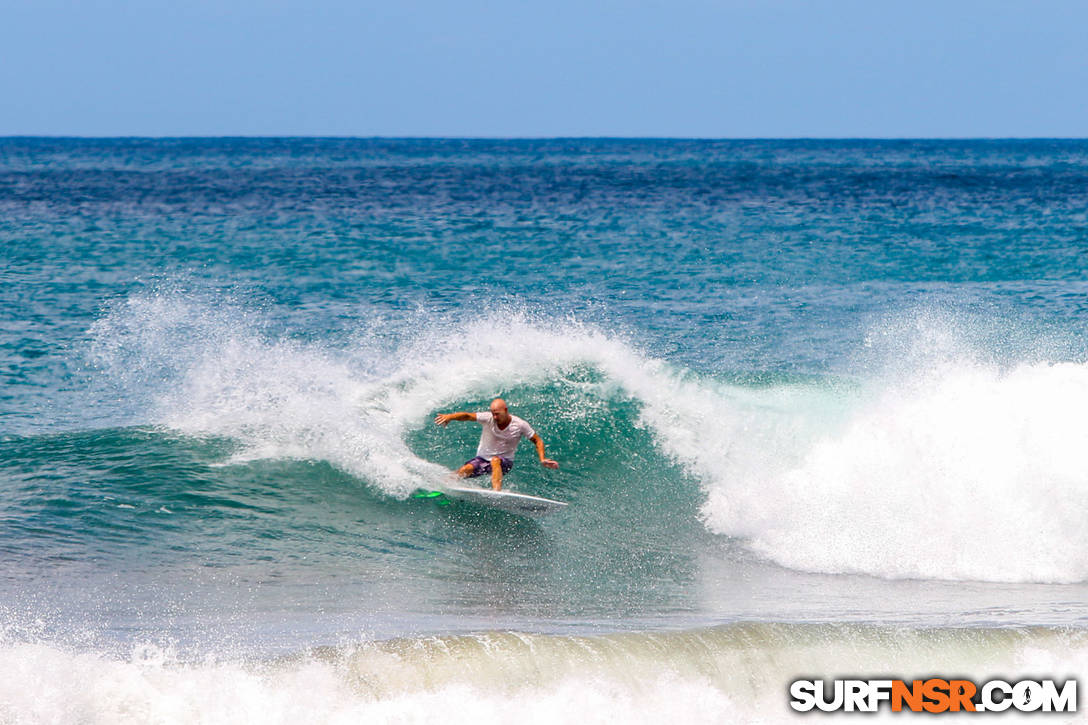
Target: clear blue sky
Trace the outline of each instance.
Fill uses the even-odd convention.
[[[182,135],[884,137],[1088,136],[1088,3],[1083,0],[962,1],[806,0],[679,0],[486,2],[479,0],[68,0],[0,0],[0,135]]]

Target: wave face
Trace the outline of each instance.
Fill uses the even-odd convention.
[[[939,661],[941,671],[982,681],[1015,673],[1038,672],[1063,680],[1088,670],[1088,643],[1082,634],[1043,628],[1020,630],[903,630],[863,626],[743,624],[688,632],[574,636],[494,632],[465,636],[410,638],[317,649],[298,655],[256,664],[210,657],[196,664],[179,661],[170,649],[143,644],[122,655],[73,651],[45,643],[0,644],[0,662],[8,674],[0,683],[0,713],[16,722],[233,722],[255,718],[267,723],[365,721],[431,722],[439,712],[449,722],[610,722],[659,723],[676,717],[692,723],[785,721],[797,718],[788,708],[785,682],[817,672],[833,676],[930,676]]]
[[[956,327],[931,315],[918,314],[909,330],[892,324],[895,364],[877,364],[867,378],[775,379],[753,383],[702,374],[651,355],[629,337],[569,318],[556,321],[500,309],[475,317],[390,331],[360,333],[336,345],[271,335],[246,310],[174,294],[135,296],[119,304],[93,327],[97,361],[147,422],[187,436],[230,440],[234,448],[224,464],[279,458],[321,461],[365,482],[378,494],[404,500],[416,488],[432,488],[475,449],[475,426],[434,429],[429,422],[437,411],[482,408],[497,394],[541,430],[552,452],[564,462],[563,473],[549,478],[533,465],[533,452],[524,445],[515,481],[536,492],[605,497],[623,489],[648,498],[670,488],[695,497],[701,509],[678,529],[702,526],[777,564],[808,572],[866,574],[880,577],[1019,582],[1080,582],[1088,579],[1088,531],[1079,520],[1078,505],[1088,494],[1088,428],[1081,412],[1088,403],[1088,365],[1072,362],[1000,362],[956,342]],[[624,511],[617,511],[611,525],[622,526]]]

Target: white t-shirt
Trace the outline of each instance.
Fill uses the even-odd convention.
[[[477,451],[477,456],[488,458],[500,456],[513,460],[520,438],[532,438],[536,433],[527,422],[516,416],[511,415],[511,420],[505,429],[500,429],[494,421],[492,412],[476,412],[476,421],[482,425],[481,439]]]

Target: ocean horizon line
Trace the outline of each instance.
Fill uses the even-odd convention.
[[[998,142],[1019,141],[1087,141],[1088,136],[816,136],[672,136],[636,135],[413,135],[269,134],[199,134],[181,135],[127,134],[105,135],[61,134],[0,134],[0,141],[19,140],[362,140],[385,141],[684,141],[729,142],[733,141],[756,142],[953,142],[976,141]]]

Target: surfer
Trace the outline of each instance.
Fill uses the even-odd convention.
[[[476,456],[454,471],[461,478],[475,477],[490,473],[493,491],[501,491],[503,475],[513,467],[513,459],[521,438],[528,438],[536,447],[541,465],[551,469],[559,469],[559,463],[546,457],[543,441],[526,421],[509,413],[506,402],[501,397],[492,401],[487,412],[459,412],[435,415],[435,424],[445,427],[450,421],[476,421],[482,425],[482,433]]]

